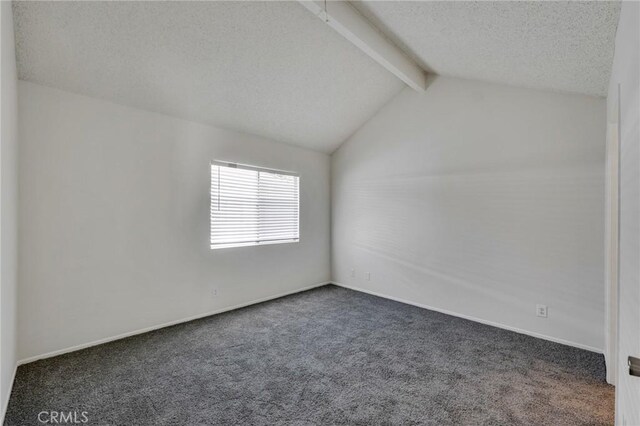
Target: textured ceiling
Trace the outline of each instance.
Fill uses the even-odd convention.
[[[437,74],[489,81],[532,88],[606,96],[614,50],[614,41],[620,6],[620,2],[553,2],[549,1],[475,2],[392,2],[366,1],[352,3],[360,12],[419,63],[426,70]]]
[[[401,82],[295,2],[14,2],[14,10],[19,78],[30,81],[149,110],[257,134],[293,144],[327,152],[332,151],[403,87]]]
[[[325,152],[331,152],[402,88],[402,83],[296,2],[13,2],[19,78],[128,105],[255,134]],[[440,74],[534,88],[604,96],[608,85],[619,6],[619,2],[366,2],[351,2],[367,18],[428,71]]]

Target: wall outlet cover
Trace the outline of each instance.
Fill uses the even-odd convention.
[[[546,318],[548,313],[547,312],[547,306],[545,305],[537,304],[536,307],[536,314],[538,317],[542,317]]]

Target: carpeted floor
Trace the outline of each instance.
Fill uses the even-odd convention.
[[[6,418],[5,425],[38,425],[37,415],[43,411],[86,412],[89,425],[201,425],[224,424],[242,425],[393,424],[472,425],[588,425],[613,424],[614,388],[605,383],[604,360],[600,355],[333,286],[326,287],[26,365],[19,367]]]

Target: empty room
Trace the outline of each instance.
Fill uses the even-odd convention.
[[[72,424],[132,426],[189,425],[597,425],[640,426],[640,2],[630,1],[0,1],[0,424],[7,426]]]

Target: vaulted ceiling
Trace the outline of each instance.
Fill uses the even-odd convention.
[[[606,96],[613,58],[615,37],[620,7],[619,1],[514,1],[442,2],[364,1],[351,4],[416,61],[426,71],[442,75],[482,80],[530,88],[599,96]]]
[[[255,134],[330,153],[404,86],[401,82],[296,2],[52,2],[14,2],[14,10],[19,78],[136,107]]]
[[[170,115],[242,131],[325,152],[331,152],[405,86],[396,77],[296,2],[14,2],[18,71],[20,79]],[[365,2],[352,2],[353,6],[386,36],[427,72],[548,90],[604,96],[609,79],[619,7],[619,2]]]

